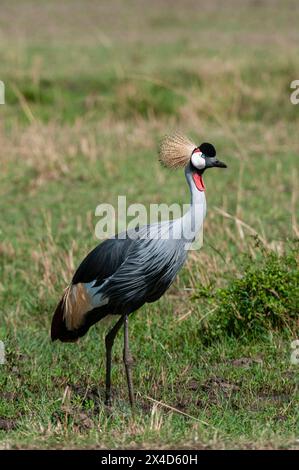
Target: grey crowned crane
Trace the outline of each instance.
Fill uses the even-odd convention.
[[[113,343],[120,328],[124,324],[124,343],[123,356],[128,386],[130,405],[134,405],[134,395],[131,374],[132,359],[129,348],[128,316],[146,303],[150,303],[159,299],[171,285],[180,269],[186,260],[188,249],[201,229],[206,212],[205,188],[202,176],[206,169],[216,167],[224,168],[227,166],[217,159],[214,146],[208,143],[202,143],[199,147],[182,135],[176,134],[163,138],[160,148],[159,160],[164,166],[172,168],[184,167],[186,179],[191,193],[191,201],[189,209],[181,218],[156,223],[122,233],[104,241],[91,251],[79,266],[57,307],[52,320],[51,337],[53,341],[58,339],[63,342],[73,342],[84,335],[92,325],[109,315],[120,316],[105,338],[106,354],[106,388],[105,403],[111,405],[111,368]]]

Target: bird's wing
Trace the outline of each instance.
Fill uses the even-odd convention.
[[[94,297],[95,290],[103,283],[113,275],[121,265],[126,257],[132,243],[132,239],[128,237],[122,237],[118,238],[116,237],[104,241],[90,252],[82,262],[75,273],[71,283],[66,289],[62,298],[57,306],[52,320],[51,333],[52,340],[59,339],[63,341],[73,341],[84,334],[88,328],[88,324],[85,329],[86,321],[86,314],[98,306],[99,302]]]
[[[53,340],[72,341],[86,333],[89,326],[86,322],[86,314],[96,309],[105,307],[102,314],[123,312],[124,308],[134,311],[146,302],[151,302],[158,299],[170,285],[186,258],[186,253],[181,240],[160,239],[165,233],[165,224],[159,227],[146,226],[127,234],[121,234],[114,238],[104,241],[87,255],[77,270],[70,285],[66,290],[63,297],[57,307],[52,322],[51,335]],[[148,229],[152,230],[148,236]]]
[[[128,305],[131,311],[135,310],[144,303],[153,301],[159,298],[170,285],[186,258],[187,253],[184,249],[184,242],[180,240],[146,239],[138,238],[133,242],[127,256],[124,261],[112,276],[107,279],[100,287],[97,292],[99,301],[112,304],[116,310],[117,306]]]
[[[113,239],[103,243],[85,259],[80,267],[82,271],[79,277],[76,272],[73,282],[85,282],[84,287],[91,306],[95,308],[107,305],[114,311],[118,311],[120,306],[128,305],[131,311],[136,309],[145,302],[151,302],[159,298],[170,285],[186,258],[187,253],[184,248],[185,241],[181,239],[173,239],[169,236],[173,226],[172,221],[168,221],[141,227],[118,235],[119,239]],[[89,276],[81,275],[87,271]],[[111,250],[107,253],[109,246]],[[88,306],[83,309],[87,310]]]
[[[97,287],[108,278],[113,275],[125,260],[133,244],[140,238],[144,238],[147,234],[150,226],[143,226],[123,232],[113,237],[102,242],[91,251],[80,264],[75,273],[72,280],[72,284],[85,283],[94,283]]]
[[[72,280],[72,284],[96,282],[98,286],[106,279],[115,273],[115,272],[123,262],[132,243],[132,239],[128,238],[113,238],[105,240],[91,251],[82,262],[75,273]]]

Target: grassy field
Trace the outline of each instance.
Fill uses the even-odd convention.
[[[290,103],[290,81],[299,79],[298,32],[299,4],[294,1],[164,1],[66,1],[2,0],[0,8],[0,79],[6,84],[6,104],[0,106],[0,338],[6,346],[6,363],[0,366],[0,448],[164,448],[299,448],[298,365],[291,364],[291,342],[298,338],[298,268],[296,260],[299,227],[295,216],[298,193],[299,107]],[[163,134],[177,128],[200,141],[214,142],[220,159],[228,163],[228,170],[206,172],[208,210],[202,250],[192,252],[177,281],[159,302],[144,307],[130,318],[131,349],[136,362],[133,372],[138,404],[135,416],[131,415],[122,363],[122,335],[117,339],[114,354],[113,383],[114,404],[110,410],[104,407],[104,337],[109,324],[98,324],[77,344],[50,344],[49,333],[51,317],[56,304],[78,263],[95,244],[96,206],[103,202],[116,204],[118,195],[126,195],[128,203],[188,203],[189,195],[182,171],[170,172],[158,166],[156,145]]]

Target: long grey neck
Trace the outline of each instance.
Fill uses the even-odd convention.
[[[202,229],[203,222],[206,214],[206,200],[204,191],[199,191],[196,186],[192,176],[192,171],[189,164],[185,171],[185,175],[190,189],[191,199],[189,208],[185,215],[183,216],[182,221],[183,234],[184,238],[189,240],[193,238],[197,238],[198,234]]]

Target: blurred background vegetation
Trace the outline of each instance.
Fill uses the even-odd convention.
[[[298,266],[297,261],[298,139],[299,107],[290,103],[290,82],[299,78],[298,33],[299,5],[295,0],[161,1],[25,0],[21,2],[2,0],[0,8],[0,78],[6,85],[6,104],[0,106],[0,212],[0,338],[6,345],[7,363],[0,367],[0,443],[1,447],[128,447],[181,445],[188,447],[298,447],[298,366],[290,364],[291,341],[298,338]],[[121,370],[121,339],[117,344],[114,374],[115,405],[109,414],[103,404],[105,326],[97,325],[79,345],[49,344],[49,328],[52,311],[79,260],[98,242],[94,235],[96,206],[102,202],[117,203],[117,195],[126,195],[129,203],[187,203],[190,195],[182,173],[163,170],[157,162],[157,144],[162,135],[177,128],[199,141],[213,141],[220,158],[228,164],[227,172],[211,171],[206,177],[208,208],[202,251],[190,253],[188,263],[169,293],[155,305],[145,306],[131,320],[132,347],[136,362],[134,373],[139,405],[134,419],[128,410],[125,384]]]

